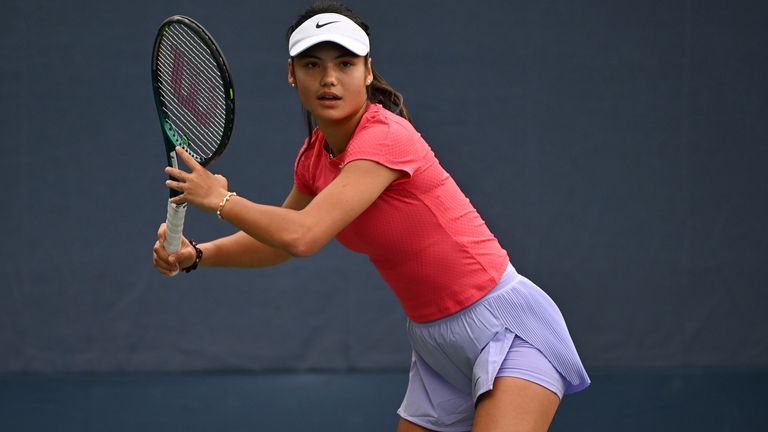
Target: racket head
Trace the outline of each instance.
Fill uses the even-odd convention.
[[[152,81],[156,106],[164,139],[169,166],[178,167],[175,152],[175,147],[181,147],[201,165],[206,166],[215,160],[225,149],[233,130],[235,111],[234,89],[228,64],[218,45],[208,31],[196,21],[186,16],[176,15],[165,19],[157,32],[152,55]]]

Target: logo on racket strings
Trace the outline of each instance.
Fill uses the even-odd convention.
[[[193,65],[185,54],[176,44],[171,44],[171,51],[173,62],[171,73],[171,89],[174,97],[198,123],[202,127],[209,127],[214,120],[216,108],[215,103],[209,98],[220,93],[211,82],[204,82],[205,78],[201,78],[200,67]],[[201,84],[208,87],[201,89]]]

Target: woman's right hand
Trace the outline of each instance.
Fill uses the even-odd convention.
[[[166,223],[161,224],[157,234],[157,240],[153,248],[153,262],[157,270],[162,274],[170,277],[181,269],[188,267],[194,263],[196,256],[196,252],[187,239],[182,236],[180,249],[172,254],[168,253],[163,245],[166,237]]]

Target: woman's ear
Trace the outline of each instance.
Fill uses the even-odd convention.
[[[288,77],[288,83],[293,87],[295,87],[296,83],[295,75],[294,75],[292,59],[288,59],[287,71]]]
[[[372,83],[373,79],[372,58],[368,57],[366,72],[366,80],[365,78],[366,85],[370,85]]]

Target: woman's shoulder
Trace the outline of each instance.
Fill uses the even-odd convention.
[[[376,160],[387,166],[399,169],[403,169],[411,174],[416,171],[419,166],[427,161],[431,150],[427,144],[409,121],[379,105],[374,105],[366,113],[365,120],[360,125],[345,151],[347,160],[362,158]]]
[[[379,104],[371,104],[364,116],[363,121],[358,130],[358,134],[362,135],[366,138],[386,139],[387,140],[412,139],[419,136],[418,133],[410,122],[404,118],[388,110]]]

